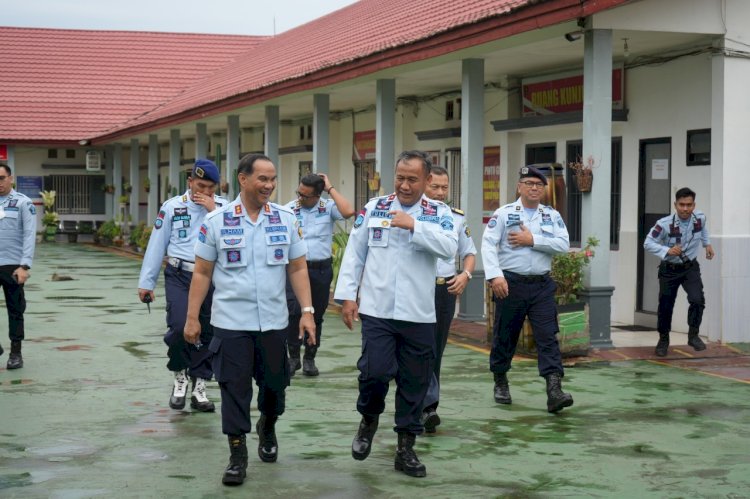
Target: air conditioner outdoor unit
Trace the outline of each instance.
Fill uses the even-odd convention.
[[[101,156],[99,151],[87,151],[86,156],[86,171],[93,171],[97,172],[101,171],[102,167]]]

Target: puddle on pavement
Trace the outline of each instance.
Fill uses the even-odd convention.
[[[0,381],[0,386],[19,385],[28,385],[33,383],[33,380],[29,379],[13,379],[15,380]]]
[[[101,296],[48,296],[44,298],[47,300],[71,301],[80,301],[97,300],[101,300],[105,298]]]
[[[59,342],[74,341],[76,338],[59,338],[48,336],[44,336],[40,337],[27,338],[25,341],[36,343]]]
[[[138,358],[143,358],[152,354],[144,350],[137,348],[142,345],[146,345],[147,343],[134,342],[126,342],[116,346],[124,349],[127,352],[133,355]]]
[[[190,475],[168,475],[168,478],[172,478],[184,480],[192,480],[196,478],[196,476]]]
[[[7,475],[0,475],[0,490],[18,487],[23,487],[32,485],[31,474],[27,472],[23,473]]]
[[[86,351],[92,349],[92,347],[87,345],[69,345],[65,346],[55,347],[56,350],[63,351],[78,351],[82,350]]]

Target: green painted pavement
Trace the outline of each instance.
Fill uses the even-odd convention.
[[[163,295],[159,292],[150,316],[135,296],[140,262],[79,245],[39,245],[28,292],[27,339],[24,345],[25,368],[13,371],[0,370],[0,497],[192,497],[255,496],[304,498],[331,497],[746,497],[750,496],[750,399],[747,384],[644,361],[586,363],[567,370],[564,387],[574,395],[575,405],[555,416],[546,413],[544,386],[533,362],[517,362],[510,374],[513,406],[495,405],[486,354],[449,345],[443,362],[442,423],[437,434],[418,438],[417,450],[429,473],[426,479],[411,478],[393,470],[396,435],[391,431],[395,386],[391,392],[371,456],[364,463],[352,460],[349,447],[359,419],[355,409],[359,334],[346,331],[336,315],[328,315],[318,363],[322,374],[317,378],[295,377],[287,393],[287,411],[278,424],[280,456],[276,464],[261,463],[256,454],[257,437],[249,437],[251,462],[245,485],[230,490],[219,483],[229,455],[225,437],[221,434],[219,414],[198,414],[169,410],[167,403],[172,380],[165,367]],[[53,272],[74,277],[74,281],[51,282]],[[2,342],[7,351],[7,319],[2,316]],[[210,382],[209,397],[218,402],[218,387]]]

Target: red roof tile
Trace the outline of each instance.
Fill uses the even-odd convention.
[[[249,50],[267,37],[139,32],[42,29],[0,27],[0,141],[74,141],[99,135],[114,127],[146,113]]]

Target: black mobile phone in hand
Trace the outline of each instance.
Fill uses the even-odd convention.
[[[146,294],[144,298],[144,303],[146,303],[148,310],[149,315],[151,312],[150,308],[150,304],[152,301],[151,295],[150,294]]]

